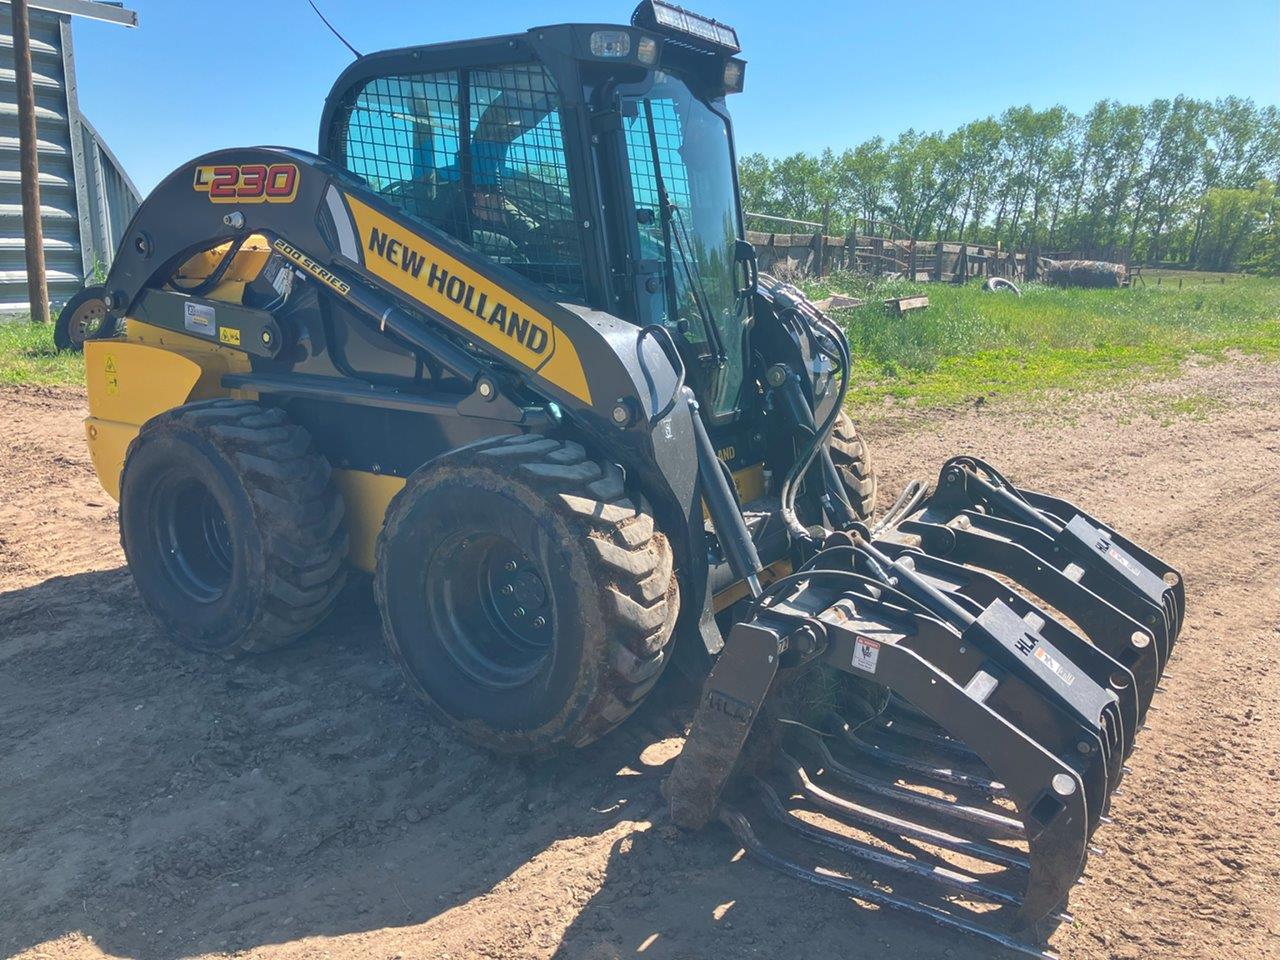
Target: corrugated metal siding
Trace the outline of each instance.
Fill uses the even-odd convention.
[[[125,225],[138,204],[137,192],[77,109],[70,17],[32,8],[30,14],[33,77],[36,97],[42,216],[50,299],[56,306],[74,294],[97,263],[108,266]],[[18,126],[10,4],[0,1],[0,312],[27,311],[28,303],[21,197]]]

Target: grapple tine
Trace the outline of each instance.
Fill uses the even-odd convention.
[[[1063,499],[1017,488],[990,465],[973,457],[956,457],[943,466],[937,487],[922,511],[933,514],[945,525],[963,514],[966,519],[1027,548],[1042,562],[1063,572],[1152,630],[1160,647],[1162,669],[1181,628],[1185,602],[1184,583],[1175,570]]]
[[[1124,758],[1111,748],[1104,716],[1116,703],[1115,695],[1097,684],[1002,602],[995,601],[957,635],[932,617],[918,616],[896,645],[907,647],[965,691],[967,695],[1014,724],[1024,734],[1069,764],[1078,776],[1087,799],[1086,838],[1096,827]],[[825,623],[850,627],[855,634],[867,628],[874,634],[892,614],[888,603],[864,597],[838,600],[818,618]],[[917,576],[911,556],[895,560],[892,571],[905,577]],[[827,660],[845,669],[856,668],[860,656],[852,650],[847,660]],[[909,731],[919,739],[933,737],[935,743],[946,741],[922,728]],[[960,736],[968,749],[978,752],[978,746],[970,737]],[[919,725],[894,718],[887,727]],[[926,704],[917,701],[912,705],[927,712]],[[950,722],[947,731],[959,733]]]
[[[810,733],[804,736],[808,748],[816,753],[829,773],[844,783],[892,802],[940,817],[945,820],[978,828],[982,836],[1000,839],[1024,839],[1024,830],[1021,821],[1007,815],[983,808],[926,795],[863,774],[851,768],[836,758],[821,737]]]
[[[925,511],[904,521],[898,529],[920,537],[922,549],[929,554],[996,573],[1016,583],[1054,608],[1062,611],[1077,624],[1089,640],[1132,672],[1143,696],[1144,716],[1162,672],[1164,664],[1158,639],[1153,630],[1082,585],[1066,573],[1045,562],[1024,546],[1001,536],[993,535],[968,515],[960,516],[948,525],[937,522],[946,518]]]
[[[1089,814],[1087,796],[1097,791],[1092,787],[1086,791],[1086,776],[1106,773],[1101,762],[1072,766],[1040,744],[945,673],[918,650],[907,635],[895,637],[881,630],[875,660],[875,679],[922,710],[972,748],[999,781],[1005,784],[1023,820],[1027,840],[1029,875],[1018,923],[1025,925],[1037,922],[1060,908],[1084,864],[1086,843],[1098,818]],[[866,644],[868,635],[864,623],[848,622],[830,630],[825,661],[848,671],[846,664],[866,661],[866,655],[857,650]],[[994,851],[985,848],[980,859],[991,859]],[[899,822],[897,830],[907,836]],[[1007,855],[996,849],[994,856]]]
[[[892,768],[905,771],[917,778],[939,785],[964,788],[985,796],[998,797],[1008,796],[1004,786],[979,772],[959,769],[955,767],[940,767],[900,752],[894,751],[868,740],[861,730],[855,731],[845,725],[839,729],[846,747],[861,756]]]
[[[914,719],[886,714],[876,724],[877,732],[915,743],[965,762],[979,762],[978,756],[967,747],[947,735],[930,722],[926,724]]]
[[[751,856],[773,869],[808,883],[836,891],[844,895],[927,919],[945,928],[963,932],[999,945],[1017,953],[1046,960],[1058,960],[1057,955],[1046,948],[1023,940],[1006,933],[917,901],[894,896],[872,885],[800,865],[775,853],[759,839],[748,819],[731,805],[721,805],[720,818]]]
[[[991,884],[962,871],[948,867],[933,865],[898,855],[852,839],[832,830],[825,829],[802,819],[786,807],[772,786],[761,778],[755,778],[754,786],[761,799],[765,811],[772,820],[807,839],[856,859],[886,867],[891,870],[974,897],[978,897],[1001,905],[1017,907],[1021,902],[1018,893]]]
[[[794,790],[808,802],[834,818],[850,826],[859,826],[919,841],[946,850],[1003,867],[1030,870],[1031,863],[1028,857],[1011,848],[985,842],[925,824],[839,795],[817,784],[803,765],[786,753],[781,753],[779,758]]]
[[[1065,524],[1074,515],[1079,515],[1099,529],[1107,533],[1111,540],[1129,555],[1159,577],[1168,588],[1173,624],[1172,639],[1175,643],[1185,618],[1185,583],[1180,573],[1168,564],[1123,536],[1112,528],[1086,513],[1066,500],[1023,488],[1016,488],[1019,494],[1036,508],[1051,514]]]

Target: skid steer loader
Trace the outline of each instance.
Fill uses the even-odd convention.
[[[83,294],[106,314],[86,345],[89,449],[102,484],[119,501],[122,544],[144,605],[181,646],[226,657],[272,649],[314,629],[333,608],[349,570],[370,572],[387,644],[413,690],[464,737],[493,750],[526,754],[595,741],[635,711],[673,658],[711,667],[690,733],[665,785],[674,821],[695,828],[718,819],[765,865],[860,900],[901,910],[1036,956],[1078,877],[1179,632],[1184,584],[1171,568],[1069,502],[1018,486],[973,456],[949,460],[931,491],[917,482],[872,526],[875,484],[864,446],[842,408],[852,363],[844,332],[794,288],[761,274],[742,227],[727,97],[743,89],[745,67],[733,28],[656,0],[646,0],[627,25],[564,24],[474,41],[413,47],[360,57],[340,76],[324,107],[317,154],[271,146],[224,150],[190,161],[161,183],[136,213],[104,285]]]

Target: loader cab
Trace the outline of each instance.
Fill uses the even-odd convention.
[[[558,301],[607,312],[642,326],[660,324],[672,332],[710,424],[729,424],[741,414],[753,307],[754,255],[744,237],[731,124],[724,97],[742,89],[744,67],[732,28],[653,0],[638,6],[630,25],[568,24],[537,28],[522,34],[388,51],[360,58],[340,76],[325,105],[319,151],[365,180],[388,203],[469,245],[497,263],[546,288]]]

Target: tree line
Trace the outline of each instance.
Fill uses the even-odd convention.
[[[846,233],[861,221],[889,222],[915,238],[1001,245],[1012,248],[1127,259],[1131,262],[1172,262],[1202,269],[1280,271],[1280,109],[1233,96],[1210,102],[1182,96],[1134,106],[1104,99],[1080,116],[1058,105],[1041,111],[1025,105],[970,123],[950,133],[907,130],[890,143],[879,136],[843,152],[799,153],[776,159],[757,153],[740,158],[740,182],[746,211],[829,224],[831,233]]]

